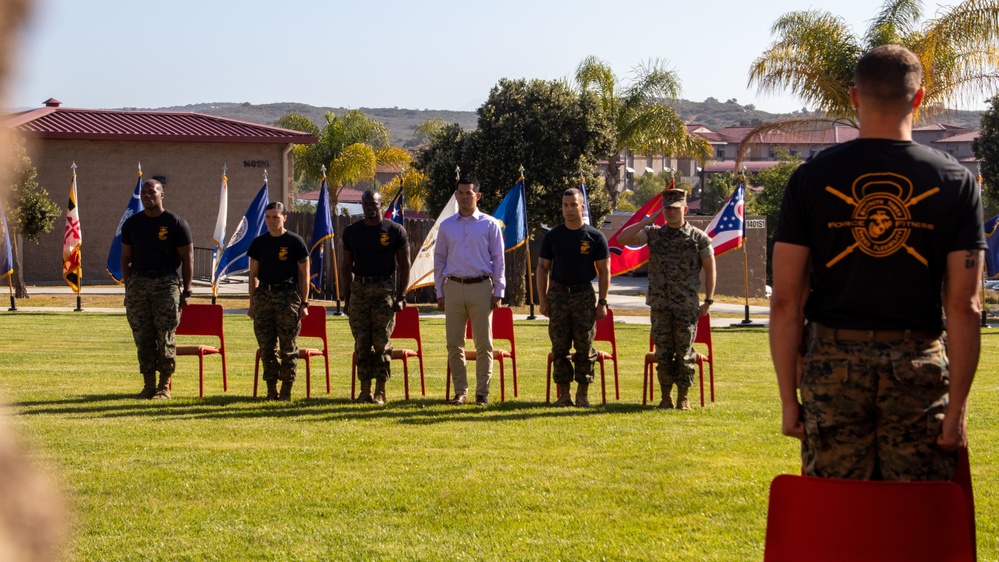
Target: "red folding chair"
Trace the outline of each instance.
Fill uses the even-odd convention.
[[[414,307],[407,307],[395,314],[395,326],[391,335],[391,339],[412,339],[416,341],[417,350],[399,348],[393,345],[392,354],[392,360],[402,360],[404,369],[404,377],[405,399],[409,400],[408,358],[417,357],[420,365],[421,391],[422,395],[426,397],[424,361],[418,309]],[[356,362],[357,358],[356,352],[352,354],[351,391],[351,399],[355,399],[356,391]]]
[[[311,304],[308,309],[309,313],[302,321],[300,332],[297,341],[301,342],[302,337],[312,337],[322,339],[322,349],[299,347],[298,355],[299,359],[304,359],[306,364],[306,396],[311,398],[311,366],[310,361],[311,357],[322,356],[325,361],[327,394],[331,393],[327,331],[326,326],[326,307]],[[261,356],[259,348],[256,353],[253,396],[257,397]]]
[[[514,397],[518,397],[518,382],[513,315],[512,309],[505,307],[501,307],[492,311],[492,322],[493,340],[508,340],[510,347],[509,351],[493,347],[493,360],[499,361],[500,369],[501,402],[505,402],[505,383],[504,360],[510,357],[513,369]],[[474,362],[477,358],[476,350],[465,348],[465,362]],[[451,369],[448,362],[447,372],[445,400],[450,398]],[[470,319],[466,324],[465,340],[473,338]]]
[[[976,560],[973,497],[956,482],[893,482],[829,479],[780,474],[771,483],[765,546],[765,562],[828,562],[848,560],[904,560],[908,562],[971,561]],[[962,455],[970,486],[970,474],[967,470],[967,455],[965,450]],[[959,463],[957,478],[962,470]]]
[[[711,402],[715,403],[715,396],[713,362],[713,350],[710,323],[710,313],[699,317],[694,341],[693,344],[706,344],[707,356],[695,351],[696,355],[695,361],[699,369],[701,407],[705,407],[704,370],[704,364],[707,363],[709,367],[710,394]],[[650,332],[650,352],[646,354],[645,359],[643,383],[643,405],[654,400],[656,379],[655,369],[657,362],[654,347],[654,342]]]
[[[600,378],[602,390],[602,403],[606,405],[605,360],[612,360],[614,371],[615,398],[620,401],[619,380],[619,370],[612,310],[608,309],[607,314],[604,318],[596,322],[596,332],[594,338],[594,343],[602,341],[611,343],[611,353],[598,350],[596,362],[600,365]],[[547,380],[546,403],[550,403],[551,391],[551,375],[553,355],[549,352],[547,364]]]
[[[199,396],[204,397],[204,355],[220,354],[222,363],[223,390],[227,392],[227,367],[223,326],[223,306],[216,304],[189,304],[182,309],[180,322],[176,331],[177,336],[217,336],[220,344],[216,347],[208,345],[176,345],[176,352],[177,356],[188,356],[197,355],[199,359]]]

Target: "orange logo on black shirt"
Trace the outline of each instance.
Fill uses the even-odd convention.
[[[913,184],[907,177],[891,173],[876,173],[860,176],[852,185],[852,198],[829,185],[824,189],[855,208],[850,221],[827,223],[827,229],[850,228],[856,241],[827,263],[826,267],[831,267],[858,248],[864,253],[873,257],[888,257],[902,248],[926,267],[929,261],[917,251],[906,243],[913,229],[934,230],[934,224],[913,221],[910,208],[940,191],[939,187],[935,187],[915,197],[912,196]]]
[[[161,240],[167,240],[168,236],[168,228],[165,226],[161,226],[158,233],[158,238]]]
[[[282,261],[286,261],[288,257],[288,247],[280,247],[278,254],[278,259]]]
[[[389,234],[384,232],[380,234],[380,244],[383,246],[389,246],[390,242]]]
[[[589,255],[590,251],[590,242],[586,240],[582,240],[580,246],[580,254],[583,255]]]

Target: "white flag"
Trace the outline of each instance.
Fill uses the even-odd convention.
[[[219,208],[213,236],[212,274],[213,290],[217,290],[217,281],[216,277],[218,262],[224,251],[226,238],[227,208],[227,177],[224,169],[222,179]]]
[[[434,286],[434,254],[439,228],[442,221],[458,212],[457,202],[453,194],[444,207],[427,236],[411,266],[410,273],[410,284],[406,290],[408,292],[413,289],[425,287]]]

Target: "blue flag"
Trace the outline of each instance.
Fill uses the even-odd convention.
[[[999,232],[996,231],[999,226],[999,215],[987,220],[984,226],[984,230],[987,240],[987,249],[985,253],[986,263],[986,277],[992,278],[999,276]]]
[[[213,277],[213,284],[230,274],[240,273],[249,269],[249,264],[247,253],[252,240],[267,230],[264,220],[265,209],[268,204],[268,186],[266,182],[251,203],[228,243],[220,259]]]
[[[106,266],[106,270],[111,277],[118,283],[122,283],[123,279],[123,275],[121,269],[121,258],[122,254],[121,241],[121,230],[124,223],[128,218],[142,210],[141,200],[140,195],[142,183],[142,174],[140,169],[138,180],[134,190],[123,214],[120,220],[113,240],[110,247]]]
[[[404,225],[404,211],[403,213],[404,197],[403,188],[401,185],[399,190],[386,209],[384,216],[385,219],[390,220],[401,225]]]
[[[0,200],[0,232],[0,261],[0,278],[11,274],[13,270],[12,248],[6,219],[2,202]]]
[[[329,203],[327,182],[324,176],[322,183],[315,215],[313,228],[310,241],[311,245],[310,252],[310,283],[314,291],[322,293],[324,266],[324,242],[328,239],[332,239],[334,235]]]
[[[500,221],[502,229],[504,242],[504,249],[508,252],[524,244],[527,238],[527,218],[524,179],[522,176],[504,198],[494,212],[494,218]]]

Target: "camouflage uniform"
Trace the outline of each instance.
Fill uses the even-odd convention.
[[[698,319],[701,260],[713,255],[709,237],[702,231],[685,222],[679,229],[654,226],[646,227],[650,257],[648,262],[649,290],[646,301],[651,309],[652,334],[656,349],[658,380],[665,389],[675,383],[679,389],[687,389],[693,384],[695,352],[692,347]]]
[[[914,340],[880,343],[854,342],[812,339],[805,357],[801,382],[801,399],[807,439],[802,442],[803,472],[809,476],[855,479],[882,479],[896,481],[925,480],[949,480],[956,466],[957,452],[944,452],[935,443],[940,432],[946,406],[949,381],[944,345],[941,340]]]
[[[132,274],[128,279],[124,303],[126,311],[126,316],[132,330],[137,350],[140,372],[147,376],[159,371],[162,376],[169,377],[175,370],[176,346],[176,330],[181,318],[180,300],[181,282],[178,276],[168,276],[153,278]]]
[[[264,369],[263,379],[267,381],[279,379],[290,383],[295,381],[298,355],[297,337],[301,327],[299,316],[302,300],[296,287],[289,283],[287,289],[269,289],[263,285],[257,288],[253,295],[254,315],[254,331],[259,348]]]
[[[391,276],[381,281],[365,282],[365,278],[355,277],[351,284],[351,290],[348,314],[351,331],[355,341],[354,350],[357,356],[357,376],[360,381],[376,380],[387,381],[390,377],[390,368],[392,349],[390,337],[395,325],[394,296],[395,287]]]
[[[596,330],[595,325],[595,312],[596,297],[591,285],[586,285],[582,290],[571,292],[556,289],[557,285],[552,283],[547,293],[547,299],[549,306],[549,325],[548,330],[552,345],[553,362],[552,377],[556,384],[565,385],[575,382],[589,384],[593,382],[594,374],[594,363],[598,356],[592,345]],[[573,346],[577,350],[570,361],[570,350]]]

